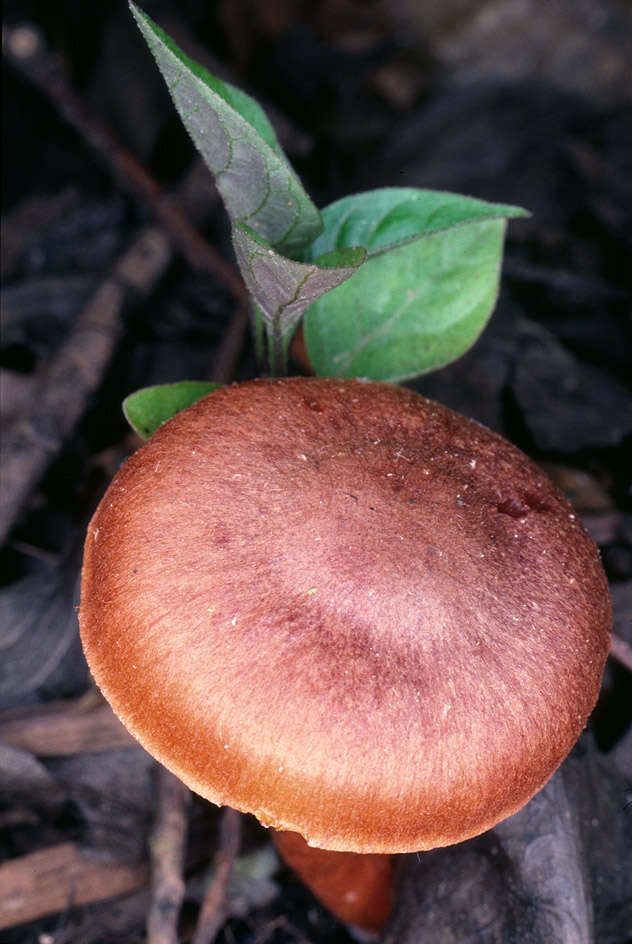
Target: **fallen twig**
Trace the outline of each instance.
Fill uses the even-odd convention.
[[[98,386],[122,332],[121,312],[130,294],[148,294],[171,262],[174,245],[193,266],[213,274],[231,292],[236,304],[232,322],[212,367],[211,379],[224,383],[231,380],[248,325],[247,294],[236,269],[204,240],[178,204],[182,203],[197,222],[203,221],[218,201],[210,177],[201,188],[197,163],[174,195],[164,194],[158,184],[92,112],[66,81],[56,58],[46,51],[42,36],[33,26],[3,30],[5,54],[13,65],[54,103],[60,113],[101,156],[122,188],[147,204],[163,227],[145,227],[82,312],[72,332],[42,376],[33,397],[34,411],[18,420],[4,433],[4,483],[0,500],[0,543],[4,541],[33,488],[74,428],[90,395]]]
[[[178,195],[166,194],[155,179],[118,140],[110,128],[94,113],[66,79],[58,59],[47,51],[43,37],[34,25],[16,27],[8,27],[3,30],[3,46],[9,62],[53,103],[60,114],[103,161],[121,189],[147,205],[174,241],[181,253],[193,267],[212,272],[229,290],[239,303],[246,301],[246,291],[236,269],[215,250],[200,234],[178,205]],[[206,201],[188,201],[189,212],[200,222],[207,216],[210,209],[217,204],[217,195],[209,173]]]
[[[239,851],[241,840],[241,814],[227,806],[223,811],[220,827],[219,849],[215,858],[215,872],[209,885],[201,908],[197,926],[191,944],[212,944],[228,915],[228,890],[234,861]]]
[[[95,705],[85,698],[74,701],[54,702],[21,712],[11,711],[0,714],[0,741],[6,744],[41,757],[52,756],[66,756],[86,752],[99,752],[135,746],[136,742],[116,717],[108,704],[101,702]]]
[[[150,843],[152,897],[147,919],[147,944],[178,944],[177,930],[179,914],[185,890],[183,875],[187,824],[187,808],[190,795],[187,787],[164,767],[157,767],[158,789],[156,820]]]
[[[89,397],[97,388],[122,333],[121,312],[127,300],[148,291],[165,271],[171,259],[169,240],[164,231],[154,226],[144,228],[114,267],[110,275],[97,290],[79,316],[73,330],[41,377],[39,387],[34,393],[32,412],[16,421],[4,432],[3,451],[3,487],[0,496],[0,543],[4,540],[30,493],[75,426],[85,407]]]
[[[268,921],[258,932],[253,944],[266,944],[272,938],[276,936],[278,931],[283,931],[291,940],[295,944],[310,944],[310,940],[293,924],[289,920],[286,915],[280,915]],[[374,938],[367,932],[366,937],[356,930],[354,933],[358,941],[362,941],[366,940],[367,944]]]
[[[75,843],[68,842],[53,846],[0,864],[0,929],[9,927],[59,912],[67,908],[105,900],[125,894],[141,887],[147,883],[150,872],[145,864],[107,863],[93,859]]]

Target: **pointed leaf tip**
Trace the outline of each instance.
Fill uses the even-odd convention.
[[[182,120],[195,145],[213,174],[232,221],[245,222],[273,246],[288,255],[298,255],[322,230],[321,214],[311,201],[280,147],[268,118],[256,101],[236,87],[214,76],[180,50],[167,34],[134,4],[130,3],[131,12],[158,65]]]
[[[442,192],[402,188],[387,188],[344,198],[323,210],[324,230],[309,249],[309,258],[358,243],[367,246],[368,258],[356,276],[315,301],[305,313],[304,334],[308,357],[317,374],[328,376],[364,376],[398,383],[443,366],[463,355],[479,337],[493,310],[498,292],[506,220],[528,214],[520,208]]]

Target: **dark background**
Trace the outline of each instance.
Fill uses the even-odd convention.
[[[0,774],[0,856],[11,860],[70,841],[110,864],[143,863],[155,799],[152,764],[138,747],[98,750],[80,737],[65,747],[29,741],[35,727],[98,707],[78,642],[75,611],[82,539],[89,516],[120,462],[138,445],[119,411],[122,397],[141,386],[180,379],[246,379],[256,371],[231,277],[221,265],[232,260],[226,218],[123,2],[9,2],[5,3],[3,78],[1,415],[3,479],[2,595],[0,599],[0,739],[13,751]],[[502,432],[542,464],[570,497],[600,547],[613,594],[616,632],[632,644],[632,317],[632,24],[625,0],[384,2],[255,0],[156,2],[143,6],[195,59],[259,97],[274,122],[283,145],[319,207],[349,192],[399,184],[456,191],[526,207],[533,216],[510,223],[499,306],[485,334],[462,360],[413,386]],[[629,669],[610,659],[599,705],[582,748],[590,759],[595,792],[606,798],[606,824],[592,833],[590,853],[608,878],[597,884],[586,857],[580,863],[592,888],[597,941],[622,944],[632,935],[631,890],[620,877],[632,869],[611,834],[630,836],[632,788],[632,701]],[[346,941],[350,939],[269,856],[266,834],[249,823],[244,845],[265,863],[220,936],[220,941]],[[148,893],[141,878],[131,894],[112,903],[67,908],[5,933],[15,943],[49,934],[57,942],[142,940]],[[187,940],[215,841],[215,813],[194,801],[182,940]],[[178,205],[196,229],[182,233],[163,208]]]

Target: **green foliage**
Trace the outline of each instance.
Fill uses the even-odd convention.
[[[130,425],[140,437],[146,440],[165,422],[177,413],[191,405],[212,391],[218,389],[221,385],[209,382],[197,381],[185,381],[177,383],[153,386],[141,389],[131,394],[124,400],[123,411]]]
[[[291,256],[309,244],[322,228],[320,214],[305,192],[298,178],[281,150],[271,125],[260,106],[243,92],[214,77],[187,57],[165,33],[131,2],[130,8],[166,82],[177,110],[194,143],[213,174],[232,221],[245,223],[275,248]]]
[[[264,323],[270,343],[270,362],[273,369],[283,363],[291,336],[306,309],[318,298],[350,277],[366,258],[366,251],[361,248],[337,248],[308,263],[297,262],[277,253],[248,228],[238,223],[233,230],[233,241],[238,262],[248,288],[258,307],[258,312]]]
[[[271,373],[284,373],[289,342],[302,318],[307,352],[316,374],[401,381],[445,365],[465,353],[482,331],[496,303],[507,219],[529,215],[522,209],[448,193],[408,188],[388,188],[347,197],[318,212],[281,149],[269,120],[256,102],[240,90],[216,78],[186,56],[156,24],[130,2],[131,10],[166,82],[177,109],[191,137],[214,176],[230,217],[237,262],[252,297],[254,338],[259,356],[267,345]],[[178,397],[154,400],[141,390],[141,419],[135,419],[136,401],[126,400],[127,417],[143,436],[180,407]]]
[[[448,193],[407,188],[389,188],[346,197],[323,210],[324,230],[308,250],[307,256],[358,245],[367,247],[367,261],[352,279],[314,302],[305,315],[305,341],[310,360],[318,375],[363,376],[395,382],[413,377],[457,359],[475,342],[491,314],[497,295],[506,218],[526,215],[524,210]]]

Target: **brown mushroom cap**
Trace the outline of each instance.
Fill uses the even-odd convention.
[[[524,805],[560,764],[579,735],[596,700],[609,643],[610,601],[597,551],[568,503],[537,466],[511,444],[477,424],[406,389],[359,381],[299,378],[244,383],[215,392],[165,424],[120,470],[93,517],[86,540],[80,619],[84,648],[96,681],[126,726],[150,752],[201,796],[255,814],[263,823],[299,832],[315,846],[361,852],[404,852],[451,844],[486,830]]]

